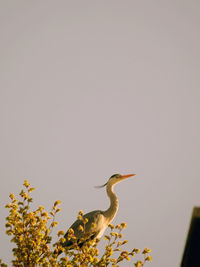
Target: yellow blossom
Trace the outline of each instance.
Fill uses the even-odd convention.
[[[29,193],[35,190],[36,189],[32,187],[28,189],[28,191]]]
[[[122,228],[126,228],[127,226],[128,225],[124,222],[122,223],[121,224]]]
[[[24,185],[27,189],[28,188],[30,184],[29,184],[27,180],[24,180]]]
[[[9,197],[11,198],[11,200],[15,199],[15,196],[12,192]]]
[[[145,261],[152,261],[152,258],[149,254],[145,259]]]
[[[137,255],[140,251],[140,249],[136,248],[134,248],[132,252],[136,253]]]
[[[56,202],[55,200],[54,206],[56,206],[62,203],[60,202],[62,201],[58,200]]]
[[[64,235],[64,231],[58,231],[57,235],[59,236]]]
[[[151,249],[145,248],[142,253],[143,254],[147,254],[151,252]]]
[[[82,225],[79,225],[78,230],[79,230],[83,232],[84,230],[84,229]]]
[[[142,261],[138,261],[135,263],[135,267],[142,267],[143,265]]]

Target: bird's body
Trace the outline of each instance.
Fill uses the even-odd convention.
[[[123,180],[127,178],[136,175],[134,174],[124,175],[116,174],[112,176],[111,176],[107,183],[102,186],[98,187],[99,188],[106,186],[106,188],[107,194],[110,200],[110,205],[108,209],[104,211],[98,210],[93,211],[88,213],[83,216],[83,219],[87,219],[87,224],[86,222],[85,227],[83,221],[84,220],[78,219],[73,223],[69,229],[73,229],[74,235],[80,247],[84,244],[84,242],[88,240],[92,240],[96,238],[100,239],[104,233],[104,232],[108,226],[114,218],[117,212],[119,204],[118,203],[118,199],[116,195],[113,190],[114,185]],[[68,230],[64,237],[65,237],[66,241],[61,245],[64,247],[70,249],[71,246],[72,248],[73,243],[72,239],[68,239],[69,230]],[[84,232],[81,228],[84,226]]]
[[[76,237],[77,241],[79,244],[79,246],[82,246],[84,242],[80,241],[83,239],[84,239],[84,241],[97,238],[100,238],[103,234],[107,226],[105,226],[105,218],[101,211],[99,210],[95,210],[84,215],[83,218],[88,220],[84,227],[84,225],[83,220],[78,219],[73,223],[69,229],[73,229],[74,235]],[[70,231],[67,231],[67,232],[64,237],[65,237],[66,241],[63,245],[65,247],[69,247],[73,245],[72,239],[68,240],[68,232]],[[85,228],[83,229],[85,230],[80,229],[80,225],[81,226]],[[91,226],[91,225],[93,224],[94,225],[93,230]]]

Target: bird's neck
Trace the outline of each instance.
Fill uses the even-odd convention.
[[[116,195],[113,190],[113,185],[107,185],[106,191],[107,189],[107,194],[110,200],[110,207],[105,211],[104,212],[104,216],[105,216],[107,220],[107,224],[111,223],[111,222],[114,218],[117,212],[119,204],[118,203],[118,199]]]

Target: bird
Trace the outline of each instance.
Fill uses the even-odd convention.
[[[125,175],[117,174],[113,174],[106,183],[100,186],[95,186],[95,188],[102,188],[106,186],[107,197],[108,196],[110,200],[110,205],[108,209],[104,211],[100,210],[95,210],[83,215],[83,219],[86,219],[86,223],[84,227],[84,232],[82,227],[83,227],[83,220],[78,219],[73,223],[64,236],[65,240],[66,241],[61,244],[63,248],[68,249],[73,249],[73,239],[69,238],[70,231],[72,231],[76,239],[78,246],[81,248],[85,242],[91,240],[100,239],[104,233],[109,224],[111,223],[115,216],[118,210],[119,202],[117,197],[113,189],[116,184],[128,178],[137,175],[135,174],[129,174]],[[58,253],[58,255],[64,251],[60,250]]]

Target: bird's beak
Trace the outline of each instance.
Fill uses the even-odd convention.
[[[124,179],[137,175],[135,174],[130,174],[126,175],[122,175],[122,177],[120,178]]]

